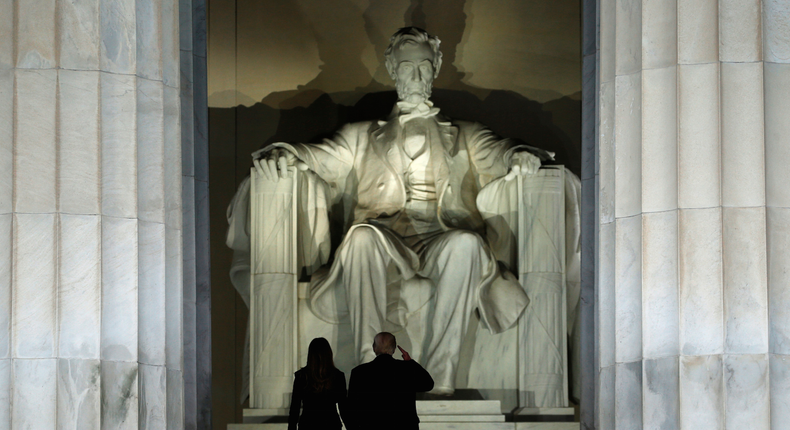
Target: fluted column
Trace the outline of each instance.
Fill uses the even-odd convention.
[[[178,3],[173,0],[91,0],[76,2],[61,0],[0,1],[0,263],[0,428],[52,429],[57,428],[101,429],[183,428],[182,279],[182,213]]]
[[[599,1],[598,135],[598,195],[597,337],[596,424],[600,429],[781,429],[790,419],[790,278],[790,211],[790,172],[790,121],[790,4],[780,0],[603,0]]]

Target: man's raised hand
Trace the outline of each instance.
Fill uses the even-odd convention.
[[[404,361],[410,361],[411,359],[409,353],[398,345],[398,349],[401,351],[403,358]]]

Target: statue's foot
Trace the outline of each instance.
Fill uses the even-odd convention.
[[[435,386],[432,390],[427,393],[429,394],[439,396],[451,396],[455,393],[453,392],[455,391],[453,387],[447,387]]]

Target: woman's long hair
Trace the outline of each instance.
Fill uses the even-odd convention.
[[[312,340],[309,346],[308,351],[307,364],[304,368],[307,380],[307,388],[313,392],[322,392],[331,388],[333,374],[336,369],[334,365],[332,349],[328,341],[323,336]]]

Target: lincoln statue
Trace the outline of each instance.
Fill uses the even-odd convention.
[[[275,143],[253,154],[255,170],[273,182],[287,175],[291,167],[312,172],[326,184],[347,209],[348,226],[330,264],[311,276],[309,306],[314,314],[326,322],[350,321],[356,362],[368,362],[375,357],[370,340],[394,320],[392,303],[407,295],[426,297],[410,307],[428,306],[421,360],[435,380],[434,394],[452,395],[459,362],[459,353],[470,319],[477,313],[483,325],[495,334],[512,328],[530,301],[506,262],[499,260],[486,234],[486,222],[478,209],[480,189],[497,179],[509,180],[517,175],[534,175],[554,154],[499,136],[481,124],[446,118],[430,100],[432,85],[443,63],[439,39],[418,28],[409,26],[395,32],[385,53],[386,69],[395,83],[399,100],[386,118],[344,125],[334,136],[319,143]]]

